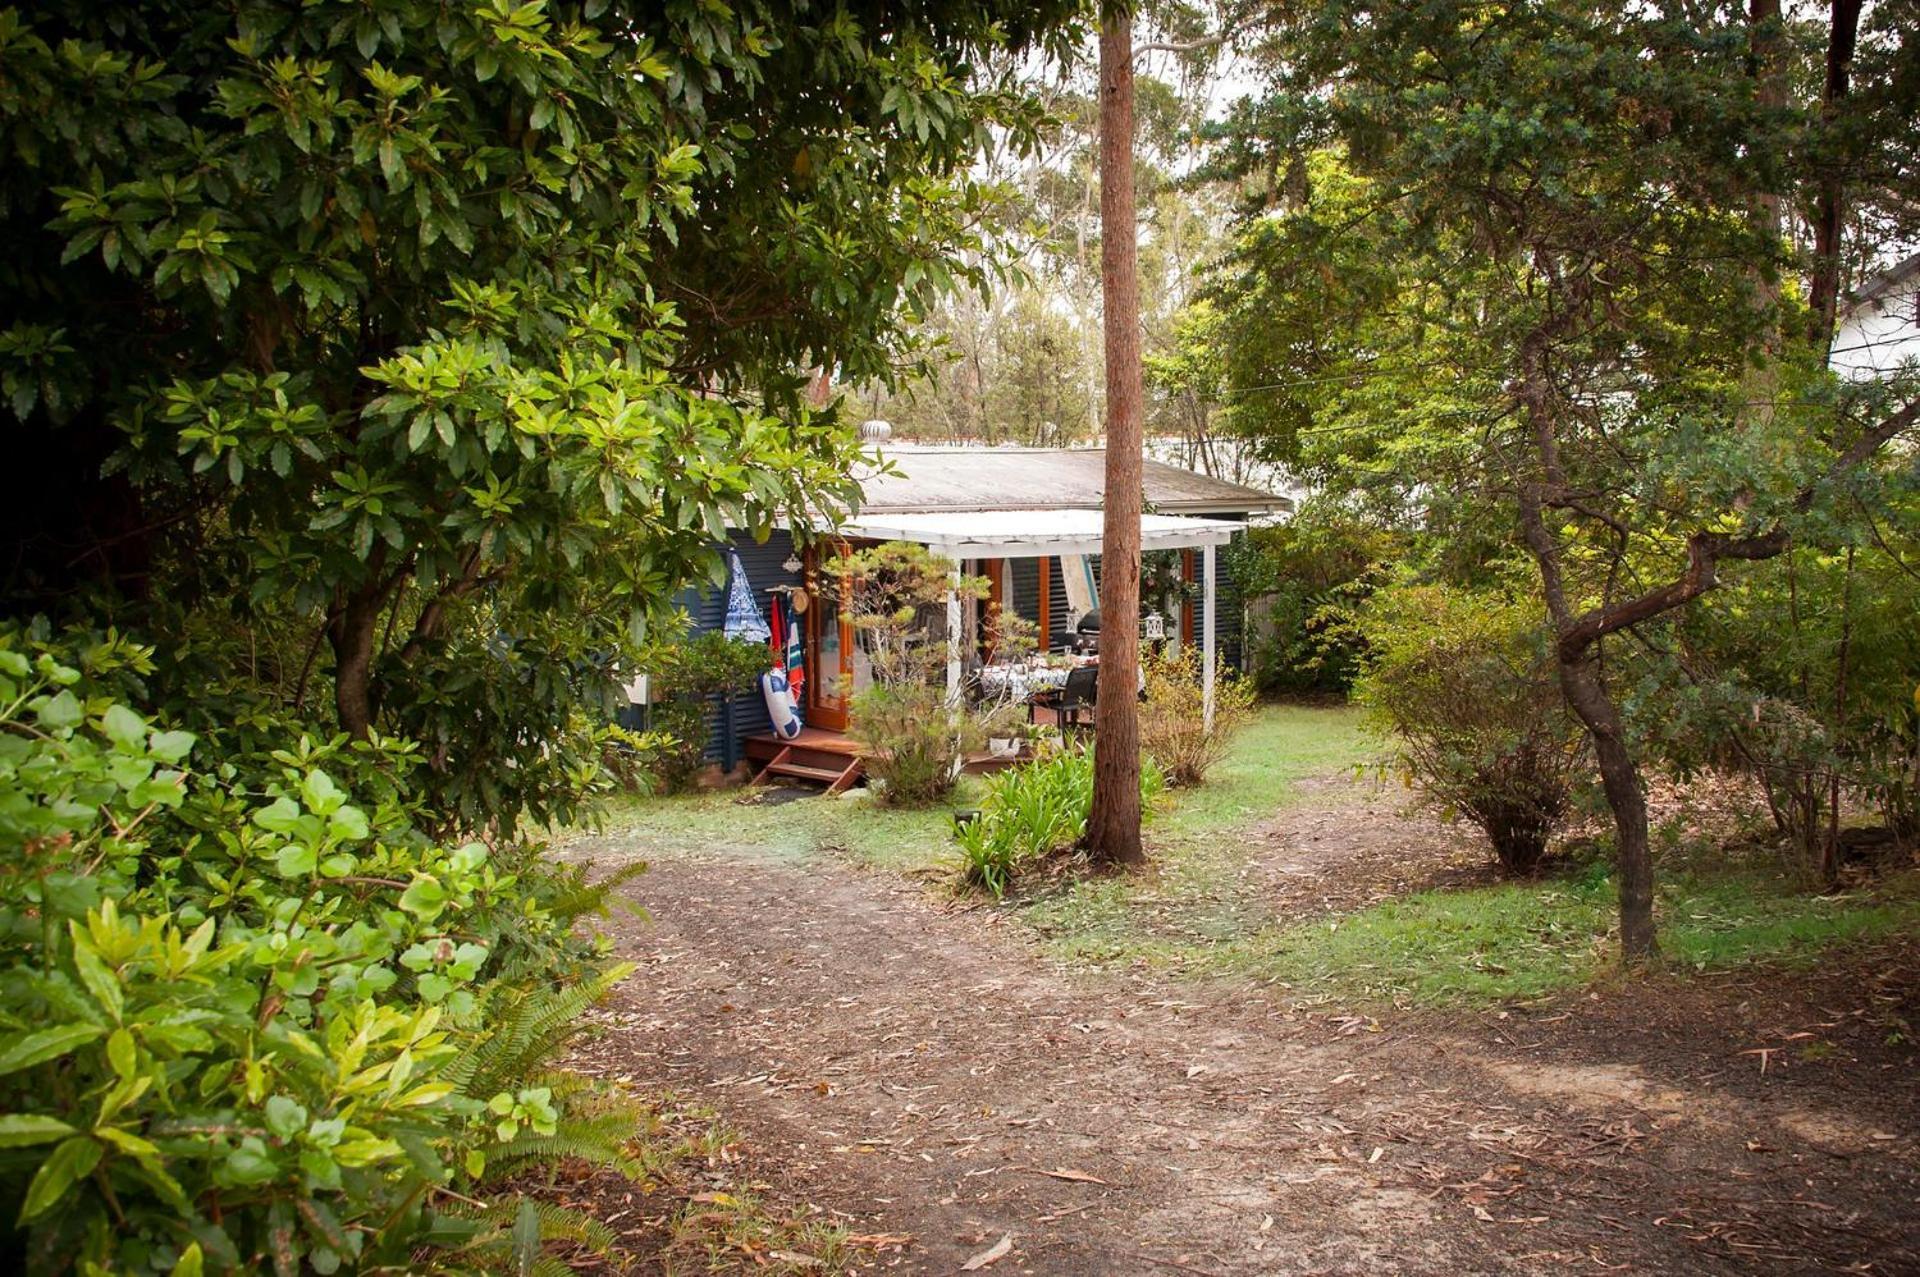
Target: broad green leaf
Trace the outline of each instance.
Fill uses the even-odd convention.
[[[84,714],[80,701],[69,690],[63,690],[53,696],[42,699],[36,707],[36,718],[40,727],[49,731],[60,732],[73,728],[81,722]]]
[[[0,1117],[0,1148],[17,1147],[50,1142],[74,1134],[74,1128],[69,1124],[53,1117],[40,1115],[11,1114]]]
[[[107,1045],[107,1055],[111,1066],[119,1077],[125,1079],[134,1075],[137,1068],[137,1049],[132,1035],[126,1028],[118,1028],[109,1035]]]
[[[33,1032],[12,1040],[0,1049],[0,1075],[14,1072],[64,1055],[105,1035],[108,1031],[100,1026],[88,1024],[71,1024]]]
[[[290,797],[282,796],[253,814],[254,823],[270,832],[284,835],[291,834],[297,826],[301,813],[299,806]]]
[[[402,909],[426,919],[436,917],[444,909],[448,899],[446,890],[436,878],[420,875],[414,878],[399,900],[399,904]]]
[[[146,732],[146,723],[138,714],[123,705],[115,704],[110,707],[102,717],[102,727],[110,739],[123,746],[133,747],[144,743]]]
[[[75,969],[82,983],[100,1006],[117,1022],[121,1019],[124,1005],[124,996],[118,976],[102,959],[90,940],[77,922],[70,922]]]
[[[318,853],[313,847],[299,843],[291,843],[284,846],[275,857],[276,871],[284,878],[303,878],[312,875],[318,863]]]
[[[56,1206],[78,1180],[89,1174],[102,1158],[102,1146],[87,1135],[65,1139],[42,1164],[29,1186],[18,1218],[22,1224],[29,1222]]]

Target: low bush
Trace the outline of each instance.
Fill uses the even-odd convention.
[[[1089,751],[1067,750],[992,778],[978,815],[955,832],[963,857],[963,883],[1000,897],[1019,870],[1058,849],[1078,842],[1085,832],[1093,795],[1093,758]],[[1149,809],[1166,787],[1164,778],[1151,759],[1143,759],[1141,782],[1143,811]]]
[[[967,754],[983,747],[988,725],[966,705],[949,705],[945,679],[949,655],[946,621],[950,591],[969,604],[987,593],[986,578],[954,576],[953,564],[917,544],[892,542],[871,546],[830,562],[827,569],[844,593],[844,614],[867,658],[873,683],[851,698],[851,732],[864,748],[867,775],[880,783],[886,803],[922,807],[952,792]],[[1024,641],[1018,625],[1006,629],[1011,642]],[[996,616],[988,618],[990,630],[1002,621]]]
[[[1573,776],[1582,758],[1582,735],[1566,710],[1546,652],[1544,623],[1524,606],[1502,595],[1431,586],[1402,586],[1377,593],[1361,616],[1369,651],[1358,694],[1393,739],[1404,774],[1443,812],[1463,816],[1484,831],[1502,867],[1511,873],[1532,873],[1570,812]]]
[[[1211,728],[1207,727],[1200,653],[1190,649],[1177,655],[1147,657],[1143,663],[1146,699],[1140,710],[1139,723],[1142,750],[1158,764],[1168,786],[1179,788],[1201,784],[1207,771],[1226,754],[1234,735],[1250,718],[1255,698],[1254,687],[1245,680],[1223,673],[1216,678],[1214,720]]]
[[[1253,679],[1260,693],[1271,696],[1313,696],[1348,692],[1359,670],[1366,643],[1351,617],[1384,578],[1383,566],[1404,556],[1400,537],[1354,517],[1334,502],[1309,497],[1286,524],[1251,529],[1221,552],[1225,568],[1248,602],[1249,624],[1246,636]]]
[[[903,806],[924,806],[940,800],[953,791],[968,753],[981,749],[987,738],[983,722],[965,706],[947,704],[944,689],[924,684],[875,685],[853,696],[851,704],[851,731],[862,747],[867,776],[881,784],[885,802]]]
[[[643,655],[642,667],[649,676],[654,699],[649,711],[649,746],[643,757],[660,788],[669,793],[687,789],[705,762],[705,751],[713,729],[717,697],[751,690],[758,675],[770,665],[770,650],[760,643],[734,639],[719,631],[705,631],[697,635],[656,644]]]
[[[531,848],[439,845],[420,832],[411,780],[419,751],[387,739],[312,741],[195,769],[196,738],[129,706],[151,654],[116,638],[55,642],[39,632],[0,631],[0,1143],[1,1250],[11,1271],[284,1273],[451,1268],[530,1271],[540,1263],[541,1236],[594,1240],[589,1224],[528,1200],[486,1201],[490,1183],[563,1154],[619,1164],[634,1122],[612,1101],[545,1067],[585,1009],[619,975],[573,924],[603,905],[619,878],[589,888],[580,871],[552,867]]]

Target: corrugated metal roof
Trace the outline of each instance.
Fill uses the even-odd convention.
[[[1046,449],[983,447],[921,447],[892,443],[881,450],[882,459],[893,472],[863,473],[862,514],[1000,510],[1099,509],[1104,504],[1104,448]],[[1294,504],[1288,498],[1147,459],[1143,464],[1143,487],[1148,510],[1166,513],[1225,513],[1286,511]]]

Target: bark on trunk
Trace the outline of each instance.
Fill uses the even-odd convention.
[[[1106,484],[1102,556],[1100,661],[1094,753],[1094,789],[1085,845],[1095,862],[1122,866],[1142,863],[1138,705],[1141,479],[1143,391],[1138,313],[1137,253],[1133,164],[1133,87],[1131,22],[1124,13],[1112,12],[1103,20],[1100,38],[1100,171],[1106,391]]]
[[[367,738],[372,726],[371,673],[378,622],[381,610],[378,598],[360,594],[349,599],[330,629],[328,637],[335,657],[335,707],[340,728],[355,738]]]
[[[1622,954],[1629,964],[1646,964],[1658,956],[1653,908],[1653,882],[1647,804],[1637,765],[1627,744],[1620,716],[1603,683],[1590,649],[1571,660],[1562,655],[1557,668],[1564,696],[1589,733],[1602,778],[1603,788],[1615,820]]]
[[[1844,169],[1831,154],[1824,159],[1818,182],[1813,230],[1815,236],[1813,268],[1809,291],[1812,330],[1810,335],[1817,349],[1825,354],[1832,343],[1842,266],[1841,246],[1845,208]],[[1849,94],[1851,65],[1855,55],[1862,0],[1834,0],[1830,7],[1830,27],[1822,105],[1822,129],[1831,136],[1836,124],[1840,105]]]
[[[1657,959],[1657,938],[1652,903],[1652,866],[1646,800],[1636,761],[1626,741],[1624,725],[1597,666],[1598,644],[1611,625],[1624,625],[1638,606],[1674,606],[1657,590],[1627,605],[1603,605],[1597,613],[1576,614],[1564,577],[1561,549],[1544,514],[1549,501],[1564,500],[1566,477],[1560,455],[1556,399],[1546,371],[1545,352],[1553,331],[1543,327],[1523,342],[1518,393],[1533,430],[1543,482],[1522,487],[1520,504],[1524,539],[1540,570],[1544,596],[1556,636],[1556,669],[1565,699],[1588,732],[1602,776],[1603,788],[1615,821],[1622,955],[1627,966],[1644,966]],[[1690,569],[1704,563],[1705,580],[1710,581],[1712,562],[1690,541]],[[1682,583],[1705,589],[1691,570]]]

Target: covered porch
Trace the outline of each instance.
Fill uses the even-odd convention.
[[[861,515],[844,523],[841,534],[858,540],[914,542],[953,562],[956,587],[968,563],[995,563],[1004,567],[1015,560],[1101,556],[1104,546],[1104,512],[1087,509],[1046,509]],[[1198,551],[1200,599],[1199,636],[1206,725],[1212,728],[1217,660],[1217,547],[1228,543],[1243,526],[1235,521],[1149,513],[1140,519],[1141,552],[1190,549]],[[957,701],[961,696],[969,640],[958,589],[947,594],[948,698]],[[995,597],[1011,597],[1011,591],[996,581]]]
[[[848,519],[837,531],[842,542],[913,542],[952,562],[955,587],[946,597],[947,695],[955,703],[964,696],[970,655],[978,652],[982,636],[971,624],[975,614],[956,588],[963,574],[986,575],[992,584],[992,599],[1013,607],[1013,566],[1019,562],[1036,562],[1041,585],[1039,621],[1044,645],[1049,627],[1048,574],[1056,565],[1103,554],[1104,514],[1091,508],[871,514]],[[1219,654],[1217,612],[1219,581],[1217,550],[1244,527],[1238,521],[1150,513],[1141,518],[1141,551],[1192,551],[1199,606],[1192,638],[1199,649],[1206,725],[1212,727]],[[821,722],[812,716],[800,739],[786,742],[769,732],[747,737],[745,753],[763,780],[784,777],[826,785],[830,791],[842,790],[860,779],[858,744],[844,733],[844,720]],[[806,661],[815,668],[810,678],[823,688],[834,671],[815,665],[823,650],[811,642]],[[1006,765],[1005,759],[985,757],[969,761],[969,771]],[[835,645],[843,650],[851,644],[852,634],[837,635]],[[825,637],[813,621],[809,636]]]

